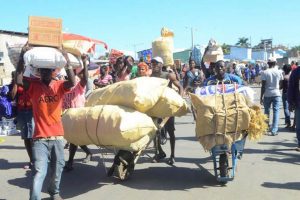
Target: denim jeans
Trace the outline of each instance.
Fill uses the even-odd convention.
[[[264,105],[265,113],[269,118],[270,112],[271,103],[273,106],[273,118],[272,122],[271,133],[277,133],[278,129],[279,117],[279,113],[281,100],[280,96],[276,96],[272,97],[264,97]]]
[[[299,107],[295,109],[296,124],[296,134],[298,142],[298,147],[300,147],[300,107]]]
[[[285,119],[285,124],[287,125],[291,125],[290,114],[289,109],[289,105],[287,99],[287,93],[283,93],[282,95],[282,99],[284,111]]]
[[[48,164],[50,164],[50,170],[51,168],[50,177],[50,183],[48,189],[50,196],[59,195],[59,187],[62,173],[65,162],[64,159],[64,140],[36,140],[33,145],[33,149],[34,171],[33,169],[34,174],[32,187],[31,189],[30,200],[41,200],[41,193],[42,187],[48,168]]]

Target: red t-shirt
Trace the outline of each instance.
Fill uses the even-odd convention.
[[[18,86],[17,89],[17,110],[19,111],[26,110],[30,110],[32,109],[32,105],[30,97],[28,93],[22,86]]]
[[[35,127],[33,138],[43,138],[53,136],[63,136],[64,134],[61,118],[62,108],[62,104],[64,93],[69,90],[64,89],[63,85],[64,81],[63,80],[55,81],[57,80],[52,80],[48,87],[40,81],[31,81],[30,86],[28,90],[28,94],[30,95],[32,104]]]

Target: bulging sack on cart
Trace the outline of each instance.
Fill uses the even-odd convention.
[[[185,115],[188,111],[188,107],[186,101],[174,90],[168,87],[166,87],[158,101],[151,109],[146,112],[146,114],[152,117],[164,118],[168,117],[175,116],[179,117]]]
[[[136,151],[140,150],[147,145],[154,136],[157,129],[152,119],[147,115],[126,107],[111,105],[102,105],[93,107],[73,108],[69,109],[63,114],[62,119],[66,140],[77,145],[87,145],[92,144],[132,151]]]
[[[103,105],[119,105],[129,107],[141,112],[146,112],[156,104],[164,90],[168,86],[168,81],[164,79],[152,77],[141,77],[132,80],[119,82],[93,91],[89,96],[86,102],[86,106]]]
[[[222,145],[225,144],[229,147],[236,141],[241,140],[246,134],[246,132],[242,132],[244,133],[235,133],[223,134],[219,133],[202,136],[198,138],[198,139],[200,143],[206,151],[211,150],[214,146],[218,145]]]
[[[211,85],[202,87],[198,87],[195,91],[195,94],[201,96],[212,96],[216,94],[228,93],[232,93],[237,92],[243,94],[246,98],[248,107],[249,106],[253,104],[254,104],[254,97],[255,93],[253,89],[247,86],[235,84],[222,84],[218,85]]]
[[[249,108],[247,105],[246,100],[243,94],[237,93],[232,93],[230,94],[219,94],[212,96],[206,96],[202,97],[197,95],[191,94],[191,100],[194,107],[195,107],[197,120],[196,121],[196,135],[198,138],[202,136],[218,133],[223,133],[221,134],[230,133],[235,133],[243,131],[249,128],[250,121],[250,117]]]
[[[35,47],[27,51],[24,55],[24,61],[26,66],[31,66],[37,68],[50,68],[48,69],[63,68],[66,64],[66,60],[60,51],[54,48],[48,47]]]

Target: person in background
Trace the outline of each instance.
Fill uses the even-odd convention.
[[[292,71],[296,69],[297,67],[297,66],[293,60],[291,63],[291,69]]]
[[[300,93],[299,89],[300,85],[299,81],[300,79],[300,69],[298,66],[296,69],[292,71],[289,78],[287,96],[288,94],[288,98],[289,110],[292,111],[290,112],[295,111],[295,117],[294,122],[296,119],[296,128],[297,146],[295,150],[299,152],[300,152]]]
[[[270,129],[270,135],[273,136],[279,135],[278,134],[279,112],[280,108],[281,98],[280,90],[279,90],[281,83],[282,85],[283,76],[282,72],[276,68],[275,67],[276,63],[276,59],[272,57],[268,59],[268,62],[269,68],[262,72],[261,77],[262,83],[261,90],[260,103],[264,105],[265,113],[269,118],[271,104],[273,104],[273,116],[272,125]]]
[[[251,80],[250,78],[250,84],[253,84],[255,82],[256,72],[254,67],[250,65],[250,76]]]
[[[247,63],[244,69],[244,79],[247,83],[248,85],[250,82],[250,70],[248,65]]]
[[[100,72],[97,80],[96,78],[94,81],[95,86],[99,88],[100,88],[104,87],[113,83],[113,79],[111,75],[108,73],[108,69],[107,66],[103,66],[100,68]]]
[[[241,69],[238,65],[237,67],[237,63],[235,62],[233,62],[232,65],[233,71],[234,69],[234,74],[237,76],[241,78],[243,78],[242,71],[241,73]]]
[[[120,81],[130,80],[131,73],[132,67],[134,63],[134,60],[132,56],[127,56],[125,57],[123,63],[124,61],[123,67],[121,67],[117,73],[117,79],[118,83]]]
[[[60,194],[60,185],[61,177],[65,161],[64,160],[64,137],[63,139],[64,132],[61,118],[63,95],[75,86],[75,78],[67,53],[62,52],[67,62],[65,67],[68,78],[67,80],[54,80],[54,69],[39,69],[41,77],[40,80],[30,80],[23,78],[24,64],[23,55],[29,48],[27,44],[22,50],[16,72],[16,83],[22,86],[27,93],[31,97],[33,115],[35,124],[33,138],[33,148],[32,148],[34,167],[34,175],[32,185],[30,192],[30,200],[41,200],[41,192],[44,180],[47,174],[49,165],[51,171],[50,176],[50,183],[48,189],[50,195],[50,199],[55,200],[62,200]]]
[[[138,67],[138,70],[137,77],[149,76],[148,72],[149,66],[144,62],[140,62],[142,63],[139,63],[137,67]]]
[[[76,74],[76,85],[69,92],[64,95],[63,102],[63,109],[65,110],[71,108],[75,108],[84,107],[85,102],[86,98],[85,99],[86,86],[88,79],[87,61],[88,57],[84,54],[81,58],[83,62],[83,69],[81,68],[80,67],[74,70],[74,74]],[[78,146],[74,144],[70,143],[69,150],[69,158],[64,168],[67,172],[73,170],[73,162]],[[92,154],[88,147],[86,145],[82,145],[81,148],[86,154],[86,156],[84,160],[83,159],[83,163],[88,163],[92,158]]]
[[[195,68],[196,64],[194,60],[191,59],[189,62],[189,70],[187,72],[184,80],[183,83],[184,92],[186,93],[189,87],[193,92],[195,88],[196,87],[195,82],[203,82],[204,80],[204,73],[200,70]]]
[[[280,86],[280,89],[282,89],[282,99],[284,111],[285,118],[285,122],[286,128],[290,128],[291,126],[291,122],[289,108],[288,99],[287,101],[288,84],[291,71],[291,66],[289,64],[285,64],[283,67],[284,75],[282,83]]]
[[[165,79],[169,80],[169,87],[172,87],[172,84],[177,87],[181,96],[183,95],[183,89],[176,77],[175,73],[163,72],[162,69],[163,65],[163,61],[162,58],[158,57],[154,57],[151,61],[152,69],[152,73],[151,77],[156,77]],[[169,159],[167,162],[168,164],[173,165],[175,161],[175,121],[174,117],[170,117],[164,126],[170,137],[171,154]],[[157,142],[157,146],[155,155],[153,159],[153,162],[158,162],[162,159],[166,157],[166,155],[162,148],[160,143],[160,139],[158,139]],[[157,135],[160,136],[160,134]]]
[[[211,85],[215,85],[219,83],[229,84],[236,83],[240,85],[245,85],[245,83],[240,77],[233,74],[230,74],[226,73],[226,69],[225,62],[222,60],[220,60],[215,63],[215,71],[216,75],[214,75],[204,81],[203,85],[206,86]]]
[[[116,59],[116,63],[114,65],[113,63],[112,69],[110,75],[111,75],[113,79],[113,83],[118,82],[118,76],[120,72],[121,72],[124,67],[124,57],[119,57]]]
[[[33,139],[32,141],[34,126],[34,121],[33,116],[32,105],[30,97],[26,90],[21,86],[18,86],[15,81],[15,73],[13,73],[12,86],[11,85],[12,89],[10,92],[10,98],[16,101],[16,125],[18,130],[20,130],[21,138],[23,139],[26,150],[29,157],[29,164],[24,166],[24,169],[31,169],[33,166],[33,158],[32,153]]]

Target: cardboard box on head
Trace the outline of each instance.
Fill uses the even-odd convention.
[[[34,45],[42,46],[61,47],[62,45],[62,19],[51,18],[47,17],[31,16],[29,16],[29,33],[28,40],[29,44]]]

